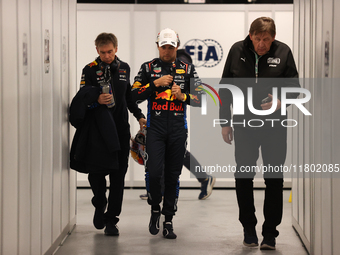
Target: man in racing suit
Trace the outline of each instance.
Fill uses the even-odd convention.
[[[298,74],[291,50],[286,44],[275,40],[276,31],[274,21],[270,18],[261,17],[253,21],[250,27],[249,34],[245,40],[235,43],[230,49],[222,76],[221,84],[235,84],[243,93],[244,97],[248,100],[244,100],[244,115],[231,115],[231,105],[235,106],[239,101],[232,97],[230,90],[226,89],[220,89],[220,95],[222,102],[220,109],[220,118],[229,121],[221,125],[224,142],[231,144],[234,131],[235,145],[235,156],[237,167],[235,178],[236,191],[239,208],[239,219],[244,229],[244,239],[243,244],[247,246],[259,246],[255,228],[257,221],[255,214],[253,191],[253,179],[256,172],[245,172],[246,167],[256,166],[260,147],[264,166],[281,167],[284,163],[286,158],[287,140],[287,129],[280,123],[287,117],[281,115],[281,87],[300,87],[298,80]],[[264,216],[265,220],[262,226],[262,234],[264,238],[261,244],[261,249],[275,249],[275,239],[279,233],[276,228],[281,223],[283,206],[283,172],[272,173],[266,172],[264,176],[266,186],[264,206]],[[273,107],[273,112],[268,115],[259,116],[250,111],[246,102],[251,98],[253,106],[256,110],[269,110]],[[277,105],[273,104],[273,87],[278,88]],[[296,98],[298,93],[287,93],[286,98]],[[248,92],[248,87],[253,90],[252,97]],[[234,125],[229,125],[232,120]],[[262,101],[266,97],[268,101]]]
[[[147,99],[148,104],[146,151],[147,156],[146,163],[146,187],[148,195],[148,202],[151,206],[151,215],[149,229],[151,234],[156,235],[159,231],[159,220],[161,212],[165,216],[165,221],[163,224],[163,237],[174,240],[177,236],[173,231],[172,219],[177,209],[177,204],[179,189],[178,179],[182,169],[184,156],[186,149],[187,130],[186,113],[186,108],[187,104],[198,106],[200,105],[200,96],[197,92],[195,95],[189,93],[191,77],[195,80],[195,86],[200,82],[193,65],[184,62],[176,58],[176,52],[179,46],[179,39],[177,33],[168,28],[163,30],[158,34],[156,43],[159,51],[159,57],[144,63],[135,79],[132,89],[132,95],[134,100],[139,103]],[[163,207],[161,211],[160,204],[162,200],[161,184],[160,182],[163,170],[164,168],[164,183],[165,185]]]

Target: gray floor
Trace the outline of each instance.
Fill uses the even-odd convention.
[[[175,232],[178,236],[176,240],[169,240],[162,237],[161,232],[155,236],[148,233],[148,226],[150,209],[146,202],[138,197],[145,190],[133,189],[125,190],[123,209],[119,223],[120,237],[113,237],[105,236],[102,230],[96,230],[92,224],[92,219],[94,210],[90,202],[91,195],[90,189],[78,189],[78,207],[77,224],[71,235],[67,238],[63,245],[57,250],[56,255],[98,255],[113,254],[118,255],[133,254],[162,255],[172,254],[181,255],[201,255],[230,254],[234,255],[249,254],[277,254],[302,255],[307,254],[300,240],[292,227],[291,220],[291,203],[288,202],[290,191],[284,190],[284,212],[282,224],[278,228],[280,235],[277,239],[277,251],[262,251],[258,248],[249,248],[242,245],[243,236],[242,228],[238,220],[238,212],[235,194],[235,190],[214,190],[210,198],[203,201],[197,199],[199,189],[181,189],[177,215],[173,220]],[[257,231],[260,241],[261,225],[263,221],[262,209],[264,190],[255,190],[255,199],[258,221]]]

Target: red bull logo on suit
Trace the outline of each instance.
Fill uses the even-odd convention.
[[[162,92],[156,92],[156,96],[155,98],[156,100],[160,99],[164,99],[170,101],[172,101],[177,99],[176,96],[172,95],[171,96],[171,91],[172,90],[168,89]]]
[[[173,102],[167,102],[164,104],[158,104],[157,102],[153,102],[152,105],[152,110],[157,110],[157,111],[161,110],[165,110],[165,111],[169,109],[171,111],[184,111],[183,104],[184,103],[181,103],[177,105]]]

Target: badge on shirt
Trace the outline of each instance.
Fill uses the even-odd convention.
[[[161,72],[161,67],[155,67],[153,70],[154,72],[159,73]]]
[[[268,58],[267,61],[268,64],[280,64],[280,58]]]

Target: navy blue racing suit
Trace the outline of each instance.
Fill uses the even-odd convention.
[[[183,164],[184,155],[186,150],[187,131],[186,112],[187,103],[193,106],[200,106],[200,96],[199,91],[193,91],[190,94],[190,80],[192,77],[195,86],[199,86],[200,82],[193,65],[189,64],[177,59],[172,63],[163,62],[158,57],[151,61],[146,62],[142,65],[132,87],[132,97],[138,103],[148,99],[147,127],[146,150],[147,157],[145,165],[146,167],[146,187],[148,195],[148,202],[152,207],[153,210],[159,210],[162,196],[160,180],[164,168],[164,182],[165,184],[162,214],[172,216],[177,210],[177,203],[179,191],[179,177]],[[185,100],[181,101],[171,94],[171,85],[156,87],[154,81],[164,75],[173,74],[174,82],[181,87],[182,93],[185,93]]]

